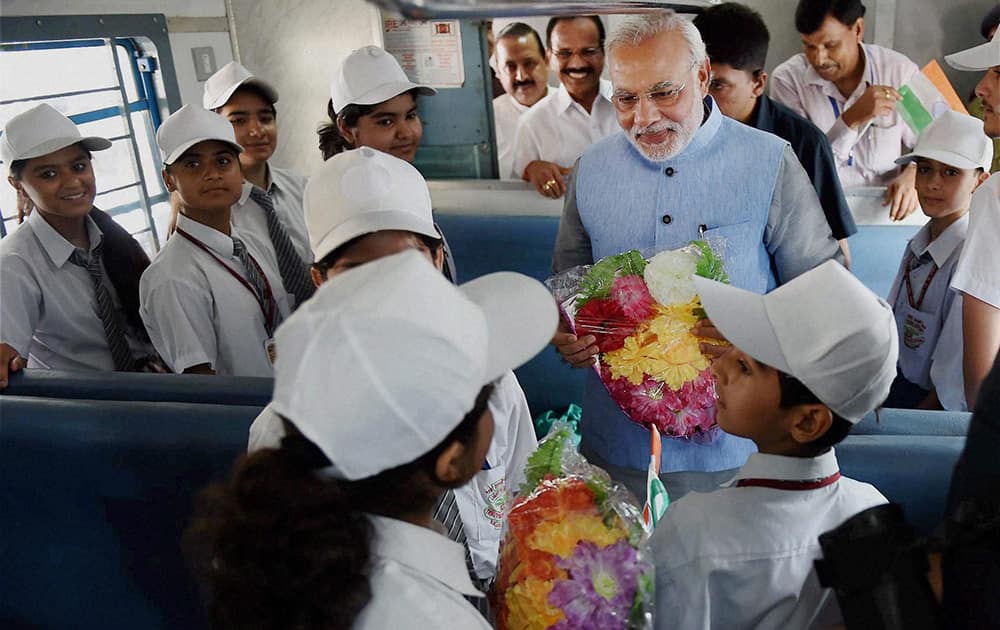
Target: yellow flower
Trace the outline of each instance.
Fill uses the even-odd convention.
[[[510,630],[545,630],[564,618],[564,613],[559,609],[548,604],[548,596],[553,587],[554,581],[550,580],[545,581],[530,577],[521,583],[516,584],[507,590],[505,594],[505,600],[507,608],[506,627]]]
[[[609,529],[604,523],[600,516],[588,515],[589,516],[574,517],[557,521],[545,521],[538,526],[528,539],[527,544],[532,548],[554,554],[563,558],[569,557],[573,552],[578,542],[582,540],[594,542],[601,548],[612,544],[625,537],[625,532],[619,528]]]

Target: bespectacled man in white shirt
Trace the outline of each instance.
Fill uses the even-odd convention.
[[[562,197],[566,189],[565,176],[569,174],[576,159],[593,143],[618,131],[617,118],[610,99],[611,83],[600,79],[605,63],[604,44],[605,30],[599,16],[553,17],[547,25],[548,60],[551,68],[558,75],[561,85],[522,116],[517,129],[514,152],[514,173],[530,183],[540,194],[553,199]]]
[[[545,56],[545,48],[540,36],[531,26],[520,22],[514,22],[503,27],[497,36],[491,63],[505,92],[493,100],[498,153],[500,179],[520,179],[513,171],[514,143],[517,126],[520,116],[548,94],[548,68]]]
[[[915,144],[916,135],[896,112],[896,105],[901,99],[899,88],[909,82],[920,70],[911,60],[899,53],[876,45],[863,43],[865,7],[860,0],[799,0],[795,15],[796,27],[801,36],[804,51],[779,65],[771,77],[771,96],[825,131],[831,143],[843,187],[887,186],[884,204],[888,206],[890,219],[901,220],[917,209],[918,205],[914,184],[916,170],[911,165],[900,172],[894,161]]]

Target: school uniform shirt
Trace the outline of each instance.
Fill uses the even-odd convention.
[[[896,51],[871,44],[862,44],[863,79],[851,95],[845,98],[833,83],[821,77],[810,64],[802,52],[780,64],[774,71],[770,81],[770,96],[812,122],[828,135],[836,160],[841,183],[844,188],[887,185],[898,173],[898,167],[894,161],[903,154],[903,147],[914,147],[917,136],[896,112],[887,117],[876,118],[872,124],[852,129],[843,122],[842,114],[856,103],[869,85],[886,85],[898,90],[920,70],[911,60]]]
[[[371,599],[353,623],[352,630],[381,630],[389,628],[405,628],[415,630],[458,630],[491,629],[490,625],[463,596],[483,596],[473,585],[466,569],[464,547],[441,534],[428,528],[385,517],[369,515],[375,527],[372,565],[369,579]]]
[[[37,211],[32,213],[18,229],[0,241],[0,343],[7,343],[27,360],[27,367],[74,371],[88,370],[115,371],[115,364],[105,334],[93,282],[87,269],[71,262],[70,258],[76,248],[60,234]],[[126,336],[134,357],[149,356],[153,350],[151,344],[139,340],[133,331],[126,330]],[[85,221],[90,243],[90,254],[102,242],[103,234],[91,217],[87,216]],[[101,258],[102,280],[116,309],[121,310],[120,301]]]
[[[140,279],[140,313],[155,347],[170,368],[178,373],[196,365],[209,364],[218,375],[272,377],[273,370],[267,349],[270,337],[261,308],[254,294],[231,274],[227,267],[246,279],[246,270],[233,251],[233,238],[240,238],[265,274],[276,303],[279,322],[290,314],[288,296],[281,288],[281,276],[251,239],[246,239],[234,228],[231,236],[179,214],[177,228],[205,245],[212,253],[206,252],[179,233],[173,234]]]
[[[966,411],[963,377],[962,310],[960,294],[950,288],[951,279],[960,256],[968,229],[969,217],[967,213],[951,225],[931,243],[929,224],[925,224],[909,242],[888,297],[888,302],[892,305],[900,338],[898,368],[905,379],[925,390],[935,389],[945,410]]]
[[[840,476],[834,449],[812,459],[754,453],[731,481],[711,493],[690,493],[668,508],[651,538],[656,571],[656,628],[668,629],[827,629],[843,622],[834,592],[820,586],[812,562],[822,556],[817,536],[842,524],[846,519],[866,509],[888,502],[873,486]],[[793,486],[788,481],[810,481],[809,490],[780,489],[768,486]]]
[[[498,382],[488,402],[488,407],[494,417],[494,434],[486,456],[486,465],[468,484],[454,491],[473,562],[474,571],[481,580],[495,577],[499,544],[505,513],[506,490],[515,490],[524,480],[524,468],[528,458],[537,446],[531,414],[524,394],[514,373],[508,371]],[[249,430],[248,453],[265,448],[278,448],[285,431],[278,415],[269,404],[254,421]]]
[[[266,192],[269,193],[276,213],[280,222],[285,229],[296,251],[305,263],[309,264],[313,263],[313,257],[304,216],[303,197],[307,179],[291,172],[268,165],[270,184]],[[261,250],[262,255],[266,256],[271,266],[278,270],[277,255],[268,230],[267,219],[264,209],[254,200],[249,197],[255,186],[248,181],[244,181],[240,198],[232,208],[231,223],[242,235],[245,241],[250,240]],[[294,295],[290,294],[291,298],[289,303],[294,304]]]
[[[952,288],[976,298],[996,308],[1000,308],[1000,264],[998,264],[997,248],[1000,243],[1000,176],[993,175],[974,192],[970,208],[967,239],[952,279]]]
[[[552,91],[522,115],[517,127],[514,144],[513,174],[517,178],[522,178],[525,169],[530,162],[537,160],[553,162],[563,167],[570,167],[590,145],[621,130],[611,100],[612,88],[610,82],[601,80],[599,92],[589,112],[571,97],[565,87],[561,85],[556,91]]]
[[[498,153],[499,179],[521,179],[520,175],[515,175],[513,170],[514,152],[514,144],[517,127],[521,115],[530,108],[522,104],[509,94],[505,93],[493,99],[493,106]]]

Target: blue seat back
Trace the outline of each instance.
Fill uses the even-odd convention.
[[[165,402],[177,402],[263,406],[270,401],[273,388],[273,379],[267,378],[215,376],[186,374],[162,374],[111,372],[69,372],[39,369],[31,369],[12,374],[4,395],[78,399]]]
[[[868,288],[881,297],[887,297],[902,258],[907,242],[919,231],[919,226],[867,225],[859,225],[857,233],[848,239],[852,260],[852,271]]]
[[[851,435],[898,435],[963,437],[967,435],[972,413],[963,412],[935,411],[885,408],[881,410],[877,419],[874,413],[869,414],[853,427]]]
[[[859,435],[850,435],[835,449],[843,475],[874,485],[891,501],[901,505],[910,524],[921,534],[928,535],[943,520],[952,472],[965,443],[965,437],[940,436]]]
[[[178,541],[190,518],[194,494],[211,481],[224,479],[237,456],[245,450],[248,427],[259,407],[54,399],[4,396],[0,398],[0,522],[0,593],[0,626],[62,628],[199,628],[207,626],[193,582],[185,570]]]

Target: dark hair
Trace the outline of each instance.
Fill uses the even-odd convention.
[[[546,49],[538,32],[529,25],[521,22],[514,22],[504,26],[501,30],[495,37],[495,41],[505,38],[516,38],[532,36],[536,42],[540,53],[544,56]]]
[[[276,106],[267,93],[258,85],[250,83],[252,84],[242,84],[234,90],[227,101],[228,102],[234,96],[242,92],[255,94],[262,100],[269,105],[273,115],[277,116]],[[214,112],[219,113],[225,105],[224,103],[223,105],[213,110]]]
[[[754,73],[764,69],[769,43],[769,32],[760,14],[747,6],[736,3],[725,3],[719,5],[709,6],[694,18],[693,22],[700,32],[711,62],[725,64],[735,69]]]
[[[334,249],[320,260],[313,263],[313,267],[322,275],[325,275],[329,269],[333,267],[338,259],[342,256],[345,251],[373,232],[367,232],[351,239]],[[414,232],[413,235],[419,239],[430,251],[432,258],[437,256],[439,250],[443,245],[442,239],[428,236]]]
[[[567,21],[579,18],[583,18],[592,20],[597,28],[599,39],[599,47],[603,50],[606,36],[605,29],[603,22],[598,15],[582,15],[580,16],[559,16],[550,18],[546,28],[546,42],[551,49],[551,36],[556,24],[561,21]]]
[[[795,12],[795,24],[798,32],[805,35],[811,34],[820,28],[827,15],[830,15],[847,26],[851,26],[866,14],[866,9],[860,0],[800,0]]]
[[[341,112],[335,111],[331,98],[327,105],[327,114],[329,121],[321,124],[316,131],[319,137],[319,148],[323,156],[324,161],[344,151],[356,148],[343,137],[337,125],[338,116],[342,118],[347,127],[355,127],[361,117],[370,114],[377,108],[378,104],[365,105],[351,104],[344,107]],[[403,93],[411,94],[416,104],[419,94],[417,87]]]
[[[1000,3],[997,3],[984,17],[979,28],[984,39],[990,39],[990,30],[991,30],[1000,26]]]
[[[139,313],[139,279],[150,263],[149,257],[132,235],[122,227],[107,213],[93,207],[88,214],[102,232],[102,243],[101,254],[108,277],[118,296],[127,322],[134,333],[143,341],[148,341],[149,337]],[[14,160],[10,165],[10,175],[16,182],[21,180],[28,160]],[[92,152],[81,145],[89,160],[93,159]]]
[[[786,408],[802,404],[825,404],[799,380],[778,370],[780,394],[779,408]],[[830,409],[833,421],[828,431],[815,440],[805,445],[807,452],[813,456],[819,455],[844,439],[849,433],[854,425]]]
[[[431,508],[440,491],[434,468],[439,455],[455,441],[468,445],[474,440],[493,388],[489,384],[480,391],[474,407],[436,448],[412,462],[357,481],[321,479],[314,473],[330,463],[321,451],[285,420],[286,434],[279,449],[263,449],[238,459],[230,481],[207,488],[199,496],[193,521],[185,533],[182,542],[189,565],[201,580],[213,628],[347,630],[372,596],[368,579],[372,561],[373,526],[365,513],[393,516]],[[420,480],[420,475],[436,482],[437,487]]]

